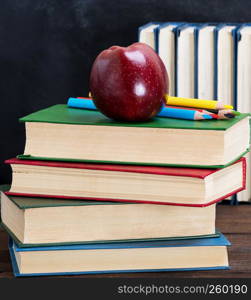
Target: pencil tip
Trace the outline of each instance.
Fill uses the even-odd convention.
[[[235,116],[233,114],[229,113],[223,115],[226,117],[229,118],[234,118]]]

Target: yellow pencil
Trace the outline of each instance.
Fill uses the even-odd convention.
[[[196,108],[213,109],[219,109],[217,110],[224,109],[233,109],[233,106],[229,105],[224,105],[223,103],[213,100],[194,99],[190,98],[186,98],[176,97],[165,95],[166,104],[168,105],[179,106],[192,107]]]

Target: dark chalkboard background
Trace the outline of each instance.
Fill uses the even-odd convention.
[[[251,22],[251,2],[246,0],[116,0],[0,0],[0,7],[0,156],[0,183],[8,183],[11,178],[10,167],[3,165],[4,160],[23,152],[25,136],[23,124],[18,124],[18,118],[39,109],[58,103],[66,103],[68,96],[85,96],[88,92],[88,81],[90,69],[94,59],[100,51],[114,44],[125,46],[137,40],[137,27],[151,21],[181,21],[204,22]]]

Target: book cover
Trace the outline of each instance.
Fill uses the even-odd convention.
[[[9,248],[14,275],[18,277],[21,276],[35,276],[50,275],[79,274],[102,273],[109,273],[132,272],[149,272],[172,271],[200,270],[221,269],[229,269],[229,266],[206,267],[190,268],[164,269],[140,269],[134,270],[133,268],[129,270],[113,270],[95,271],[63,273],[52,273],[20,274],[17,263],[15,258],[14,251],[17,253],[20,252],[48,251],[65,251],[69,250],[72,251],[76,250],[77,251],[94,250],[96,251],[101,250],[105,250],[124,249],[129,251],[131,249],[149,248],[154,249],[154,248],[171,247],[213,247],[230,246],[231,244],[223,234],[220,234],[219,237],[213,238],[198,239],[174,240],[139,242],[108,243],[104,244],[91,244],[73,245],[61,246],[39,247],[30,247],[22,248],[18,247],[12,239],[9,240]]]
[[[67,168],[87,169],[94,170],[113,171],[124,172],[128,172],[148,174],[153,174],[165,176],[174,176],[191,177],[203,179],[220,169],[177,168],[154,166],[142,166],[126,165],[104,164],[94,164],[80,163],[68,162],[50,161],[28,160],[22,160],[15,158],[12,159],[8,160],[7,159],[6,163],[11,164],[18,164],[40,166]],[[241,158],[241,159],[237,161],[242,163],[242,175],[243,173],[242,182],[242,187],[237,190],[230,193],[212,201],[208,203],[202,204],[173,203],[171,202],[144,201],[117,199],[92,198],[92,200],[105,201],[111,201],[143,203],[165,204],[170,205],[195,206],[201,207],[210,205],[218,202],[244,189],[246,185],[246,162],[245,158]],[[73,197],[61,195],[45,195],[31,194],[11,192],[6,192],[7,195],[21,196],[40,197],[52,198],[71,199],[90,199],[90,197]]]
[[[10,164],[32,165],[37,166],[57,167],[62,168],[66,168],[87,169],[94,170],[111,171],[126,172],[161,175],[166,176],[174,176],[191,177],[203,179],[209,175],[218,171],[220,169],[202,168],[186,168],[182,167],[178,168],[172,167],[154,166],[132,165],[110,164],[98,164],[75,162],[47,161],[27,160],[22,160],[17,158],[13,158],[5,161],[5,163]],[[245,158],[242,157],[234,163],[242,162],[243,168],[245,172]]]
[[[183,247],[206,246],[230,246],[231,244],[225,236],[221,232],[217,237],[213,238],[208,238],[204,239],[198,238],[192,239],[174,240],[152,241],[130,242],[112,243],[108,243],[102,244],[98,243],[75,245],[56,246],[42,247],[31,247],[19,248],[13,241],[13,246],[16,252],[20,252],[45,251],[70,250],[90,250],[113,249],[123,249],[144,248],[167,247]]]
[[[228,129],[243,119],[249,116],[248,113],[239,115],[234,118],[227,121],[223,120],[213,120],[200,122],[200,121],[183,120],[179,119],[163,118],[157,117],[150,121],[137,123],[132,122],[128,123],[124,122],[117,122],[110,119],[105,116],[101,113],[97,111],[85,110],[70,108],[68,108],[66,104],[58,104],[38,111],[30,114],[26,116],[19,119],[22,122],[39,122],[52,123],[65,124],[82,125],[105,126],[135,127],[152,128],[163,128],[181,129],[204,130],[219,130],[224,131]]]
[[[23,197],[7,196],[1,193],[2,215],[2,223],[4,228],[20,247],[54,245],[97,243],[129,241],[164,240],[213,237],[218,235],[215,229],[215,205],[210,207],[201,209],[193,208],[185,208],[181,206],[156,206],[122,202],[108,202],[71,200],[50,198]],[[191,225],[191,217],[194,221]],[[146,224],[145,220],[150,220]],[[42,223],[39,221],[41,216]]]
[[[109,130],[109,126],[117,127],[115,130],[120,127],[129,127],[148,130],[147,128],[151,129],[155,128],[164,129],[179,129],[194,130],[221,131],[225,131],[250,115],[248,114],[241,114],[241,115],[229,120],[220,120],[200,121],[180,120],[168,118],[163,118],[157,117],[150,121],[141,123],[126,123],[116,122],[106,117],[97,111],[83,110],[79,109],[69,108],[65,105],[57,105],[38,111],[20,119],[21,122],[27,122],[32,124],[32,122],[45,123],[67,124],[78,125],[101,126],[105,129]],[[128,164],[139,164],[138,160],[132,161],[123,161],[121,158],[114,161],[109,158],[105,160],[94,159],[71,158],[63,156],[59,157],[40,155],[33,156],[26,152],[24,155],[19,155],[18,158],[27,160],[31,159],[42,160],[51,160],[74,161],[80,162],[83,161],[95,163]],[[145,161],[140,161],[140,165],[151,165],[174,166],[198,167],[203,168],[221,168],[231,164],[246,153],[249,149],[242,149],[239,155],[230,161],[224,164],[209,164],[204,165],[201,163],[195,164],[187,162],[180,164],[169,162],[168,163],[162,162],[157,163]]]

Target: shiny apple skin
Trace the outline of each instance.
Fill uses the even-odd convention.
[[[162,61],[155,51],[148,45],[141,43],[135,43],[127,47],[112,46],[108,49],[101,52],[97,57],[93,64],[90,76],[90,89],[93,100],[96,106],[103,114],[112,119],[124,122],[141,122],[146,121],[154,117],[160,110],[164,102],[164,94],[168,93],[168,74]]]

